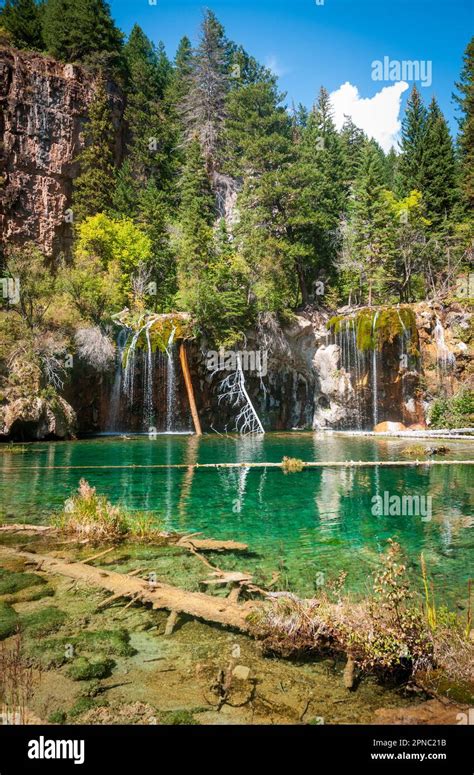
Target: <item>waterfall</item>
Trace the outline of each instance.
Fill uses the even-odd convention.
[[[436,319],[436,324],[434,330],[434,338],[437,351],[437,358],[438,364],[443,372],[446,372],[450,370],[454,367],[456,359],[454,354],[449,349],[445,341],[445,332],[442,324],[438,316]]]
[[[153,399],[154,377],[154,366],[153,355],[150,336],[150,327],[154,321],[149,321],[145,328],[147,347],[144,374],[144,395],[143,418],[144,427],[148,430],[154,426],[154,408]]]
[[[128,399],[130,405],[133,405],[134,385],[135,371],[136,349],[137,341],[142,329],[140,328],[134,335],[131,341],[127,354],[123,380],[123,390]]]
[[[379,313],[377,309],[373,319],[372,334],[373,341],[372,360],[372,384],[373,406],[373,423],[374,429],[378,422],[378,384],[377,363],[376,328],[376,324]]]
[[[175,361],[174,357],[175,353],[175,348],[173,342],[175,333],[175,329],[173,327],[167,346],[167,360],[166,393],[166,432],[169,433],[173,432],[174,428],[175,405],[176,381],[176,376]]]
[[[122,330],[117,340],[116,365],[114,380],[110,400],[109,410],[107,422],[107,431],[114,432],[118,430],[117,425],[118,419],[120,412],[120,399],[122,387],[123,366],[122,362],[127,336],[125,330]]]

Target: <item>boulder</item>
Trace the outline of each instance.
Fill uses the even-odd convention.
[[[387,422],[382,422],[377,424],[374,428],[374,432],[378,433],[406,431],[407,427],[403,423],[386,421]]]
[[[47,438],[65,438],[73,436],[76,422],[76,416],[74,410],[64,399],[59,396],[49,399],[36,396],[29,398],[20,398],[0,408],[0,436],[24,440],[39,440]]]

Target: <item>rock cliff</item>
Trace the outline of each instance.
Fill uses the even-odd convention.
[[[94,80],[89,72],[79,66],[61,63],[38,53],[20,51],[10,48],[0,48],[0,238],[2,243],[19,244],[34,242],[47,254],[62,252],[68,253],[71,244],[72,228],[66,213],[71,204],[72,184],[77,171],[76,158],[83,145],[83,130],[87,117],[87,110],[94,93]],[[117,158],[121,153],[121,118],[123,110],[123,99],[117,87],[110,83],[108,87],[117,132],[116,141]]]

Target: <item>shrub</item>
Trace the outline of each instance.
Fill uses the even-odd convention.
[[[472,427],[474,424],[474,391],[467,389],[463,389],[456,395],[450,398],[444,398],[435,400],[430,409],[429,416],[431,428],[449,429],[465,427]]]
[[[48,718],[48,722],[52,724],[64,724],[67,718],[67,714],[63,711],[57,710],[51,713]]]
[[[301,472],[304,468],[304,464],[302,460],[285,456],[282,461],[282,468],[285,474],[297,472]]]
[[[81,478],[77,493],[66,501],[62,513],[52,518],[53,525],[66,532],[74,534],[79,538],[85,538],[95,541],[118,541],[128,536],[142,540],[149,539],[156,539],[160,537],[162,527],[150,515],[140,512],[129,513],[120,507],[112,505],[105,497],[96,493],[96,489],[90,486],[87,481]]]
[[[57,517],[52,520],[55,525],[66,532],[75,534],[79,538],[87,538],[93,540],[107,540],[114,541],[122,538],[127,531],[128,527],[125,516],[120,508],[111,504],[106,497],[96,493],[96,489],[90,486],[87,481],[81,479],[79,485],[78,492],[66,501],[63,512]]]
[[[101,372],[107,371],[113,363],[115,355],[115,348],[109,337],[104,334],[98,326],[85,328],[78,329],[75,335],[75,340],[78,354],[80,358],[93,367],[96,371]]]

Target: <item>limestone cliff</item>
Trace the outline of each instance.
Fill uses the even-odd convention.
[[[77,172],[76,158],[82,147],[84,125],[87,119],[87,110],[94,93],[94,80],[90,73],[81,67],[70,64],[63,64],[38,53],[20,51],[10,48],[0,48],[0,238],[3,244],[22,244],[33,241],[47,254],[70,251],[72,232],[66,213],[70,206],[73,180]],[[123,100],[118,88],[109,82],[108,87],[116,128],[116,157],[121,155],[121,118],[123,110]]]

